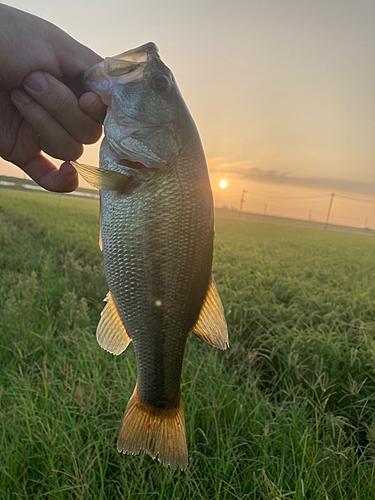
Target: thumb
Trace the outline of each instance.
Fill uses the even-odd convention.
[[[74,39],[66,33],[61,30],[61,40],[53,39],[53,46],[58,62],[61,71],[63,76],[74,78],[89,68],[103,60],[103,58],[92,50]]]

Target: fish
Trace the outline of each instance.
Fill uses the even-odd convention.
[[[117,451],[134,455],[144,452],[171,469],[187,469],[188,457],[184,411],[180,387],[181,372],[187,338],[190,331],[212,346],[223,350],[229,347],[228,334],[223,307],[212,276],[214,229],[213,199],[204,152],[197,128],[181,95],[172,72],[161,60],[157,46],[151,42],[105,60],[84,72],[81,81],[86,89],[96,92],[108,107],[104,123],[104,137],[100,149],[99,168],[72,162],[84,179],[100,190],[100,244],[103,254],[105,274],[109,290],[97,329],[97,340],[102,349],[119,356],[132,341],[137,364],[137,382],[124,414],[117,444]]]

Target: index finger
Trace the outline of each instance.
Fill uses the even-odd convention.
[[[28,94],[44,108],[50,115],[54,117],[57,121],[74,139],[83,144],[90,144],[96,142],[99,138],[101,134],[101,125],[94,119],[86,113],[82,111],[74,94],[66,85],[46,72],[36,71],[27,75],[23,81],[23,85]]]

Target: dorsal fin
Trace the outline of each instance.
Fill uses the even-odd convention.
[[[224,350],[228,348],[229,344],[227,326],[221,301],[217,291],[213,277],[212,276],[210,281],[204,302],[197,321],[193,327],[192,332],[206,342],[214,347]]]
[[[102,242],[102,203],[100,198],[100,205],[99,222],[99,247],[101,251],[103,251]]]
[[[115,355],[121,354],[127,347],[131,341],[130,337],[127,333],[119,315],[117,309],[114,299],[110,291],[104,300],[108,302],[101,313],[101,318],[97,328],[96,337],[100,346],[107,351]]]

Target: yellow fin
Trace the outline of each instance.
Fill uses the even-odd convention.
[[[111,292],[109,292],[104,300],[108,302],[101,314],[101,318],[97,328],[96,337],[100,346],[107,351],[115,355],[121,354],[127,347],[131,341],[130,337],[127,333],[125,328],[118,313],[116,305]]]
[[[91,185],[96,188],[103,190],[115,191],[121,194],[125,194],[129,193],[138,185],[138,181],[131,174],[130,176],[116,172],[78,163],[71,160],[71,163],[85,180]]]
[[[192,330],[192,332],[206,342],[214,347],[224,350],[228,348],[229,344],[227,326],[222,305],[213,277],[211,278],[204,302],[197,321]]]
[[[117,444],[117,448],[119,452],[135,455],[143,451],[155,459],[156,458],[166,467],[184,470],[188,464],[188,457],[184,413],[181,395],[177,408],[162,409],[153,407],[141,401],[138,395],[137,385],[128,403],[124,416]]]

